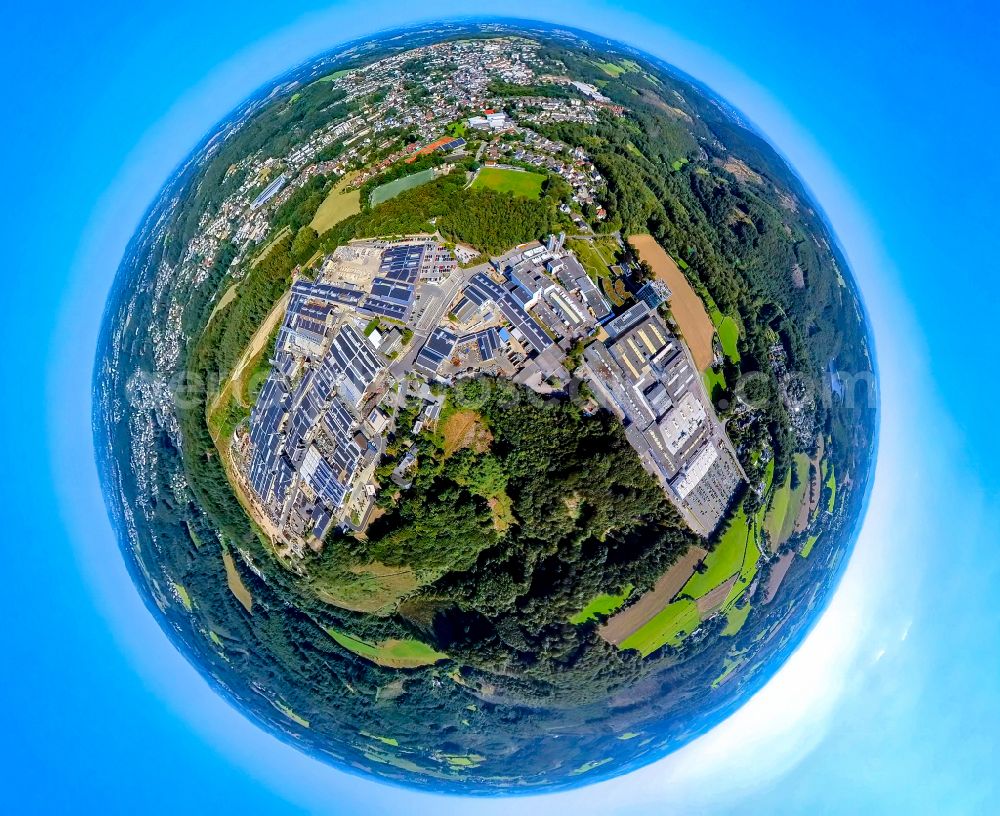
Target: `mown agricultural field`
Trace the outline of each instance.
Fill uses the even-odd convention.
[[[666,644],[678,646],[686,635],[691,633],[700,624],[701,620],[696,603],[686,598],[682,598],[669,604],[651,620],[637,630],[620,644],[622,649],[635,649],[645,657]]]
[[[335,641],[348,650],[377,664],[392,668],[416,668],[428,665],[447,659],[446,655],[417,640],[386,640],[379,643],[371,643],[334,629],[327,630]]]
[[[360,189],[346,189],[351,180],[346,176],[333,187],[317,210],[309,226],[321,235],[335,225],[350,216],[360,212]]]
[[[796,453],[793,458],[793,467],[796,473],[797,483],[793,489],[792,468],[787,471],[784,483],[774,489],[766,517],[764,522],[764,526],[770,537],[772,551],[776,550],[791,535],[801,502],[806,498],[809,476],[809,459],[804,453]]]
[[[750,522],[741,506],[730,525],[723,534],[717,546],[707,557],[704,562],[705,568],[703,572],[695,572],[681,591],[683,595],[696,599],[701,597],[728,579],[740,570],[743,563],[750,536]]]

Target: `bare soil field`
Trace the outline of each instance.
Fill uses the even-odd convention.
[[[226,574],[228,587],[232,593],[246,610],[248,613],[252,612],[252,595],[244,584],[236,568],[232,557],[228,550],[224,546],[222,553]]]
[[[598,630],[601,637],[614,645],[619,644],[663,610],[686,583],[693,573],[696,566],[707,555],[707,551],[697,546],[690,549],[658,579],[654,587],[643,595],[633,604],[612,617]]]
[[[763,183],[763,178],[749,167],[746,163],[739,159],[731,157],[724,162],[716,160],[724,169],[742,181],[759,185]]]
[[[770,603],[775,596],[795,556],[794,551],[790,551],[781,555],[771,570],[766,587],[765,604]]]
[[[641,259],[649,264],[657,278],[667,283],[672,293],[669,302],[671,311],[690,350],[699,371],[705,371],[714,360],[713,341],[715,330],[704,304],[675,262],[651,235],[632,235],[629,240]]]

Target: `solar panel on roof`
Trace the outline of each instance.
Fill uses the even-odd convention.
[[[450,354],[453,349],[457,339],[456,335],[442,328],[437,328],[431,334],[426,343],[425,348],[429,348],[443,355]]]
[[[499,348],[499,336],[494,328],[490,328],[477,334],[476,339],[481,359],[485,361],[492,360]]]
[[[405,320],[408,312],[408,308],[397,304],[375,299],[369,299],[364,306],[372,314],[400,320]]]

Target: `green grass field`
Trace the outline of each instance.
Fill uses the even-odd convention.
[[[708,292],[702,288],[699,293],[705,303],[709,317],[717,331],[724,354],[734,363],[739,363],[741,357],[736,346],[740,335],[739,326],[733,317],[723,313]]]
[[[478,767],[485,761],[486,757],[479,754],[472,753],[463,755],[457,754],[444,754],[440,756],[452,767],[457,769],[472,768]]]
[[[718,327],[725,316],[721,311],[713,298],[705,287],[700,284],[697,288],[697,292],[704,302],[706,310],[714,326]],[[681,268],[687,268],[686,266]]]
[[[725,378],[722,372],[716,372],[713,368],[709,368],[702,374],[704,384],[710,398],[715,398],[713,397],[716,386],[724,390],[726,389],[727,385]]]
[[[545,180],[545,176],[541,174],[527,171],[497,168],[493,167],[483,167],[479,171],[472,185],[472,189],[487,188],[503,193],[509,192],[522,197],[536,199],[540,197],[542,185]]]
[[[377,644],[369,643],[334,629],[327,629],[329,635],[339,644],[350,651],[379,665],[394,668],[415,668],[432,664],[447,659],[448,656],[417,640],[387,640]]]
[[[310,225],[320,235],[344,219],[359,212],[361,208],[359,189],[346,190],[347,179],[343,179],[334,186],[315,213]]]
[[[672,602],[647,623],[634,632],[620,644],[620,649],[635,649],[645,657],[665,644],[677,646],[702,622],[695,601],[734,576],[738,576],[721,608],[728,618],[724,634],[735,635],[745,623],[750,612],[749,604],[737,610],[735,604],[752,582],[757,574],[760,555],[758,532],[762,511],[749,520],[741,506],[715,549],[705,558],[706,572],[694,574],[681,590],[679,599]]]
[[[172,585],[181,603],[187,612],[191,612],[193,609],[193,602],[187,589],[181,584],[173,580]]]
[[[626,67],[610,62],[595,62],[595,65],[605,72],[607,74],[613,78],[616,78],[627,71]]]
[[[612,757],[602,759],[589,761],[571,771],[571,775],[578,775],[586,773],[611,761]]]
[[[752,608],[749,603],[741,607],[732,606],[727,613],[727,625],[722,631],[722,636],[731,636],[738,633],[746,621]]]
[[[764,486],[764,495],[770,490],[773,483],[775,464],[773,457],[768,462],[765,469]]]
[[[751,524],[744,549],[742,562],[740,566],[739,576],[730,591],[724,604],[724,608],[730,608],[749,586],[757,574],[760,555],[760,550],[757,542],[759,537],[758,528],[758,520],[754,519]]]
[[[681,594],[696,599],[701,597],[728,579],[741,569],[745,556],[750,530],[750,524],[741,505],[732,521],[715,548],[705,559],[706,570],[701,573],[695,572],[681,590]]]
[[[359,733],[363,736],[391,747],[399,747],[398,739],[373,734],[362,730]]]
[[[272,705],[290,719],[304,727],[309,727],[309,721],[298,714],[282,701],[278,700],[272,700]]]
[[[701,623],[697,606],[694,601],[685,598],[670,603],[653,618],[620,643],[620,649],[633,649],[639,651],[644,658],[666,644],[677,646]]]
[[[825,485],[831,490],[827,504],[827,512],[832,513],[834,509],[835,503],[837,486],[835,476],[835,467],[831,464],[827,475],[824,481]]]
[[[782,485],[774,489],[765,519],[764,525],[771,539],[772,547],[776,547],[788,538],[791,533],[800,507],[808,488],[809,468],[809,459],[804,453],[796,453],[793,457],[793,464],[798,474],[798,486],[793,490],[791,486],[791,468],[787,473]]]
[[[342,69],[344,70],[339,70],[328,75],[320,78],[315,81],[317,82],[332,82],[341,77],[349,73],[351,69]]]
[[[623,605],[634,588],[632,584],[628,584],[619,594],[600,594],[592,600],[579,612],[569,618],[570,623],[578,625],[593,619],[600,615],[609,615]]]
[[[802,547],[799,554],[804,558],[807,558],[810,554],[820,535],[810,535]]]
[[[732,317],[727,315],[716,325],[717,330],[724,354],[734,363],[739,363],[741,357],[737,348],[737,344],[740,334],[738,325]]]
[[[724,660],[723,669],[720,675],[714,679],[711,685],[713,689],[718,687],[730,674],[744,664],[746,658],[738,657],[734,657],[727,656]]]

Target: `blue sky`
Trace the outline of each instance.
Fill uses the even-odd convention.
[[[518,810],[591,812],[948,813],[988,813],[999,791],[994,759],[1000,738],[1000,649],[995,601],[1000,568],[997,383],[992,364],[1000,296],[995,243],[1000,164],[997,148],[998,13],[986,3],[955,4],[947,15],[931,3],[849,3],[821,6],[766,0],[752,4],[722,1],[709,4],[506,3],[504,13],[570,23],[630,42],[667,59],[711,85],[755,120],[799,170],[831,217],[860,281],[874,324],[884,389],[882,446],[869,517],[843,584],[813,634],[767,687],[721,727],[661,763],[628,777],[566,795],[519,801]],[[130,585],[104,513],[91,452],[89,389],[94,343],[104,299],[125,243],[164,178],[214,121],[265,80],[316,51],[365,32],[421,18],[422,9],[386,3],[172,2],[152,11],[99,1],[85,6],[55,1],[42,16],[24,4],[6,15],[8,38],[0,57],[9,88],[3,126],[5,247],[2,426],[8,431],[1,482],[10,507],[2,614],[0,809],[6,812],[126,811],[290,813],[507,812],[510,803],[440,800],[348,777],[307,759],[259,731],[221,701],[170,646]],[[496,3],[435,3],[440,15],[497,11]]]

